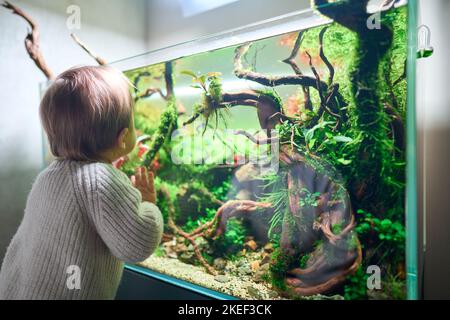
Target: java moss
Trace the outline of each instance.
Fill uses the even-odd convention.
[[[270,269],[271,274],[270,279],[273,286],[278,289],[283,291],[286,290],[286,286],[285,279],[286,273],[289,268],[294,261],[292,257],[288,256],[283,253],[281,248],[277,248],[273,253],[272,252]]]
[[[143,164],[144,166],[148,167],[154,159],[156,155],[165,142],[170,141],[170,136],[177,126],[178,113],[176,105],[176,99],[171,97],[167,104],[167,109],[162,113],[159,125],[157,129],[153,135],[151,143],[149,146],[149,150],[146,155]]]

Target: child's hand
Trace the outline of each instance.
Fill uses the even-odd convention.
[[[134,187],[138,189],[141,193],[143,202],[144,201],[150,202],[156,205],[156,193],[154,185],[154,174],[150,171],[147,172],[147,169],[143,167],[138,167],[140,168],[136,168],[135,173],[131,178],[132,183]]]

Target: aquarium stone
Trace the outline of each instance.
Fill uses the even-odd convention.
[[[214,280],[219,282],[222,283],[226,283],[230,281],[230,278],[228,276],[222,275],[219,275],[215,276]]]

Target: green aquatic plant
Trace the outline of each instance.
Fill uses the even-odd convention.
[[[405,228],[403,223],[398,221],[393,221],[387,218],[381,219],[374,216],[360,209],[358,212],[358,224],[355,230],[363,237],[370,237],[374,235],[378,238],[379,242],[383,247],[384,257],[390,252],[400,257],[405,248],[406,234]]]
[[[299,267],[302,269],[305,269],[307,266],[308,260],[310,259],[310,255],[308,254],[304,254],[306,255],[301,256],[299,263]]]
[[[263,202],[271,203],[274,210],[274,213],[271,218],[269,222],[268,235],[267,233],[269,239],[272,239],[275,230],[279,229],[286,213],[289,194],[289,192],[286,186],[286,177],[287,177],[285,172],[280,172],[277,174],[271,174],[260,177],[265,184],[264,189],[269,190],[266,194],[260,197],[260,201]]]
[[[208,127],[210,119],[215,118],[215,129],[217,129],[219,124],[219,120],[222,120],[226,125],[226,118],[224,114],[227,112],[226,103],[224,106],[223,103],[222,86],[220,77],[222,73],[216,72],[210,72],[206,74],[198,75],[191,71],[183,71],[180,73],[191,77],[194,84],[190,86],[202,90],[202,101],[194,105],[194,119],[201,115],[206,119],[204,133]]]
[[[165,143],[169,140],[172,133],[177,127],[178,112],[176,106],[176,102],[174,98],[170,98],[167,104],[167,109],[162,113],[159,125],[152,137],[152,139],[149,145],[149,150],[147,151],[143,165],[147,167],[151,164],[157,154],[163,145]]]
[[[214,250],[218,255],[225,256],[230,258],[243,248],[245,236],[247,235],[248,231],[240,220],[233,218],[228,221],[227,224],[226,232],[221,236],[214,241],[213,246]]]
[[[367,299],[367,281],[368,275],[364,271],[364,269],[365,270],[362,264],[355,273],[347,278],[347,283],[344,287],[344,296],[346,300],[362,300]]]
[[[303,188],[300,191],[301,195],[300,204],[301,207],[317,207],[318,205],[318,200],[321,194],[320,192],[315,192],[313,193],[308,190],[309,189]]]

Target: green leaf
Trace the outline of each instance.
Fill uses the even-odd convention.
[[[198,77],[199,82],[204,85],[206,84],[206,82],[207,76],[205,75],[201,75],[203,76]]]
[[[349,165],[352,161],[353,160],[348,160],[344,158],[340,158],[336,160],[338,161],[338,162],[344,165]]]
[[[313,138],[309,141],[308,146],[311,150],[314,146],[316,144],[314,143],[318,140],[316,138]]]
[[[333,139],[334,140],[337,142],[348,143],[353,141],[353,139],[348,137],[342,136],[334,136]]]
[[[197,77],[197,76],[194,72],[187,70],[183,70],[185,71],[181,71],[180,74],[184,75],[191,76],[191,77],[196,79]]]
[[[313,137],[316,130],[319,129],[325,128],[327,126],[331,124],[333,124],[333,122],[328,121],[324,121],[320,123],[319,123],[312,128],[307,131],[305,135],[305,137],[308,141],[309,140]]]

